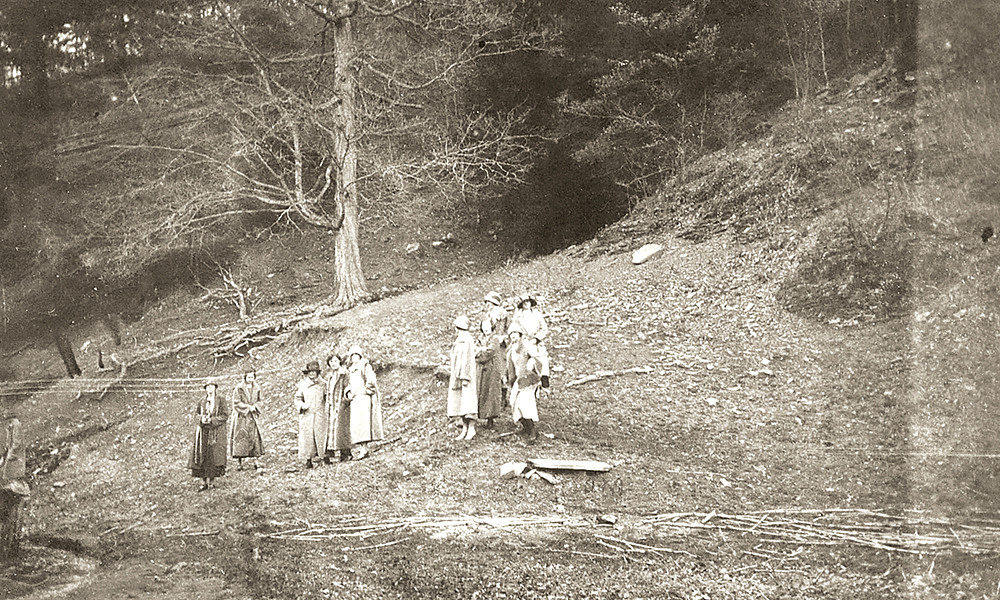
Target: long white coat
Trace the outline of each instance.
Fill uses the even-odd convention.
[[[325,382],[321,380],[314,382],[307,377],[298,383],[294,398],[299,420],[298,441],[298,456],[300,460],[310,460],[316,457],[322,457],[326,454],[329,422],[329,411],[326,403],[327,395]]]
[[[447,413],[449,417],[470,417],[475,418],[478,414],[478,405],[476,367],[476,351],[474,339],[468,331],[459,330],[451,355],[451,370],[448,394]]]
[[[384,439],[381,400],[373,367],[367,359],[362,358],[353,365],[349,367],[347,377],[347,395],[350,399],[350,434],[352,443],[357,444]]]

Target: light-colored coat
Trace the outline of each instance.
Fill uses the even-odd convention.
[[[346,395],[350,403],[350,434],[352,443],[357,444],[384,439],[382,416],[381,400],[373,367],[367,359],[361,358],[348,368],[347,378]]]
[[[475,344],[470,332],[459,330],[451,355],[451,369],[448,394],[447,413],[449,417],[476,417],[478,413],[477,382],[476,375]]]
[[[321,380],[314,382],[307,377],[298,383],[294,398],[295,406],[299,415],[298,446],[298,456],[300,460],[310,460],[316,457],[322,457],[326,454],[327,448],[329,413],[326,403],[327,392],[325,383]]]
[[[508,352],[506,374],[507,381],[511,388],[510,396],[513,420],[527,419],[538,422],[537,401],[540,391],[540,378],[541,366],[535,355],[531,346],[521,340],[516,344],[511,346]]]
[[[542,312],[534,307],[526,309],[516,309],[513,316],[511,326],[518,325],[524,333],[525,337],[535,339],[539,342],[544,342],[549,335],[549,331]]]
[[[491,305],[486,317],[486,321],[489,325],[489,330],[483,333],[499,335],[502,339],[506,339],[508,329],[510,322],[510,315],[506,309],[501,306]]]
[[[545,342],[549,335],[549,331],[542,312],[534,307],[527,309],[516,309],[512,321],[512,326],[518,325],[524,333],[523,342],[528,345],[533,356],[539,364],[540,375],[549,376],[549,357]]]

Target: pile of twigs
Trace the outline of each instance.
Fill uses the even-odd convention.
[[[505,529],[522,526],[554,526],[583,525],[582,521],[577,523],[568,518],[532,516],[508,517],[446,516],[438,517],[415,517],[401,518],[378,522],[366,522],[363,517],[352,516],[339,519],[336,524],[303,524],[262,536],[271,539],[305,541],[317,541],[352,538],[364,539],[393,532],[400,532],[404,530],[490,527],[497,529]]]
[[[660,528],[668,528],[682,531],[686,534],[698,532],[718,531],[757,536],[762,542],[782,544],[811,545],[856,545],[885,551],[918,554],[946,551],[958,551],[970,554],[990,554],[1000,552],[1000,520],[972,519],[962,522],[941,518],[926,517],[915,511],[906,511],[901,515],[862,509],[777,509],[740,515],[713,512],[709,513],[686,512],[655,515],[646,519],[648,523]]]

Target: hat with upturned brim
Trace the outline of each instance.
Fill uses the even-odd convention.
[[[498,306],[502,305],[502,300],[500,295],[495,291],[490,291],[484,298],[485,301]]]
[[[454,323],[454,327],[459,330],[468,331],[470,324],[468,317],[465,315],[460,315],[455,319]]]

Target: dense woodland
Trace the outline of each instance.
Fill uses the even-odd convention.
[[[404,209],[433,215],[462,227],[491,227],[520,246],[543,253],[585,238],[628,212],[639,200],[708,152],[733,147],[768,132],[770,114],[787,102],[837,90],[852,75],[888,62],[901,80],[916,66],[916,0],[598,0],[328,1],[13,0],[0,9],[0,61],[3,65],[0,242],[5,328],[127,310],[115,295],[142,302],[153,270],[167,271],[173,282],[199,270],[216,273],[240,251],[248,232],[282,229],[335,236],[336,305],[352,305],[368,294],[358,256],[359,214]]]

